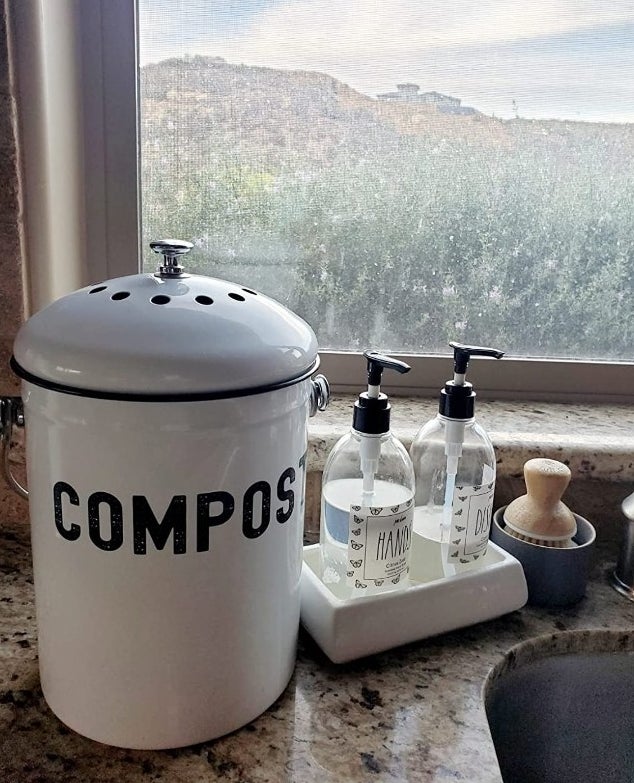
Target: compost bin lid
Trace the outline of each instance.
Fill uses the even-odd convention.
[[[192,246],[177,240],[163,240],[151,244],[164,258],[157,272],[121,277],[86,287],[60,298],[27,320],[15,339],[12,365],[17,374],[32,383],[59,391],[109,399],[211,399],[263,392],[297,383],[316,371],[319,362],[316,336],[308,324],[283,305],[253,289],[219,279],[185,273],[178,258]]]

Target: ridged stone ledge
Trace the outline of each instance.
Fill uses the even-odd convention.
[[[497,461],[495,508],[499,508],[525,492],[522,467],[528,459],[539,457],[555,458],[571,467],[572,479],[563,500],[572,510],[589,520],[597,529],[598,538],[617,546],[620,541],[623,521],[620,505],[623,499],[634,491],[634,409],[626,405],[571,405],[539,402],[477,401],[476,418],[493,440]],[[328,455],[339,438],[349,430],[355,395],[336,395],[327,410],[309,421],[309,470],[306,501],[305,540],[310,543],[318,540],[319,528],[321,475]],[[408,449],[420,426],[437,414],[437,400],[392,397],[392,430]]]
[[[523,463],[532,457],[543,456],[557,459],[569,465],[574,479],[581,477],[611,481],[634,481],[634,408],[626,405],[571,405],[543,403],[477,401],[476,420],[488,431],[496,450],[499,476],[522,477]],[[331,449],[340,436],[349,430],[355,396],[336,396],[325,412],[310,421],[310,469],[321,471]],[[408,449],[420,426],[437,414],[437,404],[435,400],[392,397],[392,429]]]

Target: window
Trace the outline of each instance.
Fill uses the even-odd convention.
[[[143,248],[151,237],[174,233],[197,243],[191,262],[199,271],[244,282],[282,300],[312,323],[323,347],[346,351],[371,346],[408,353],[447,353],[446,341],[451,338],[500,346],[516,358],[484,367],[480,388],[548,396],[580,392],[625,399],[630,394],[634,340],[632,317],[634,230],[634,89],[626,76],[634,61],[634,16],[630,4],[571,1],[559,4],[535,0],[526,11],[509,16],[506,3],[468,4],[281,2],[184,3],[178,0],[139,0],[140,78],[139,83]],[[447,360],[417,360],[423,374],[408,384],[434,390],[447,374]],[[108,8],[130,8],[131,0],[100,2],[102,51],[108,52]],[[558,357],[564,361],[530,361],[525,357]],[[352,363],[334,353],[335,367]],[[114,157],[104,165],[108,174],[117,166]],[[103,115],[116,125],[116,112]],[[92,60],[84,74],[99,68]],[[144,249],[145,265],[155,264]]]
[[[628,74],[634,66],[634,13],[630,3],[612,4],[607,12],[601,2],[536,3],[510,14],[504,0],[468,10],[463,2],[338,3],[330,0],[185,4],[177,0],[139,0],[143,247],[159,233],[183,234],[197,243],[195,262],[201,271],[248,283],[285,302],[315,325],[322,347],[356,351],[370,344],[411,353],[442,350],[449,339],[498,345],[515,355],[634,360],[634,319],[630,318],[634,288],[634,87]]]

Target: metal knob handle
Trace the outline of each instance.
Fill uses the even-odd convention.
[[[184,277],[184,267],[179,263],[179,257],[189,252],[192,248],[193,244],[187,241],[174,239],[165,239],[150,242],[150,247],[152,251],[162,256],[162,260],[157,269],[156,276],[164,278]]]
[[[13,426],[23,427],[25,423],[23,405],[21,397],[0,397],[0,457],[2,470],[9,486],[21,496],[28,499],[28,490],[21,485],[15,478],[11,472],[9,461],[9,456],[12,436]]]
[[[314,416],[318,410],[323,412],[327,407],[330,400],[330,386],[326,376],[319,374],[312,379],[312,386],[310,400],[310,408],[309,413],[310,417]]]

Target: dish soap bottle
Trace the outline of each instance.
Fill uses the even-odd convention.
[[[412,462],[405,448],[390,432],[390,404],[387,396],[380,391],[381,376],[385,367],[403,373],[410,371],[408,364],[373,351],[366,351],[364,355],[368,362],[368,389],[360,395],[354,406],[351,432],[340,439],[328,457],[323,473],[320,536],[322,568],[322,580],[341,598],[357,597],[404,587],[407,583],[413,519],[414,473]]]
[[[454,351],[454,378],[446,383],[440,394],[439,414],[420,429],[413,442],[410,451],[415,470],[416,485],[413,533],[439,546],[444,576],[450,576],[465,568],[469,568],[486,553],[492,512],[496,467],[495,455],[490,438],[474,418],[475,391],[465,377],[469,361],[472,356],[487,356],[499,359],[504,353],[495,349],[472,346],[449,342]]]

